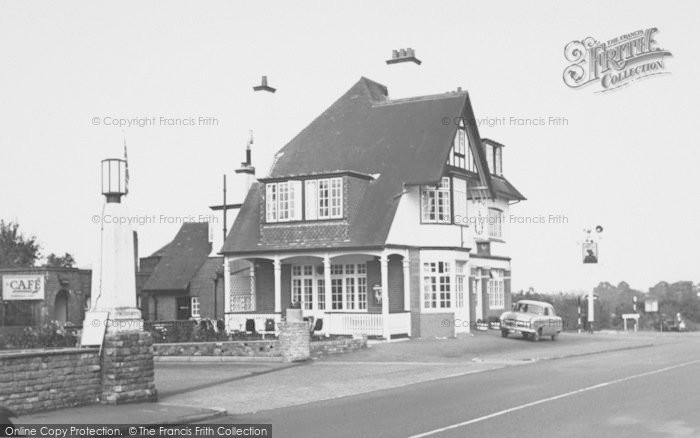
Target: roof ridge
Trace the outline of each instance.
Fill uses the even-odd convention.
[[[411,102],[437,100],[443,98],[462,97],[466,97],[469,93],[465,91],[451,91],[448,92],[426,95],[394,99],[387,99],[386,101],[374,103],[373,106],[386,106],[394,104],[413,103]]]

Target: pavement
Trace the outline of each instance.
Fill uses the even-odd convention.
[[[115,406],[109,405],[93,405],[81,407],[62,409],[22,416],[12,420],[15,425],[41,424],[121,424],[125,423],[136,424],[186,424],[210,420],[225,415],[226,411],[222,409],[174,405],[168,403],[159,402],[155,403],[134,403]]]
[[[547,360],[594,355],[612,351],[634,350],[681,342],[684,338],[647,333],[627,334],[562,334],[557,341],[543,340],[537,343],[515,338],[502,339],[499,332],[487,331],[450,339],[415,340],[375,344],[363,351],[292,364],[269,362],[156,362],[156,384],[160,399],[159,403],[112,406],[98,405],[54,411],[16,418],[16,424],[75,423],[155,423],[182,424],[212,420],[225,414],[238,416],[373,393],[436,381],[443,381],[464,376]]]

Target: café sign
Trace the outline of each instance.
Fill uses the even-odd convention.
[[[3,300],[44,300],[45,279],[43,275],[4,275],[2,278],[2,296]]]

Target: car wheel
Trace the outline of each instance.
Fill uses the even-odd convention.
[[[541,334],[541,329],[539,329],[531,335],[531,339],[533,342],[537,342],[540,340]]]
[[[508,330],[501,330],[501,334],[504,338],[508,337]]]

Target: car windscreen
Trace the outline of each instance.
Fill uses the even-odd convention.
[[[544,311],[544,310],[543,306],[532,304],[519,303],[516,310],[519,312],[526,313],[530,313],[539,315],[543,315]]]

